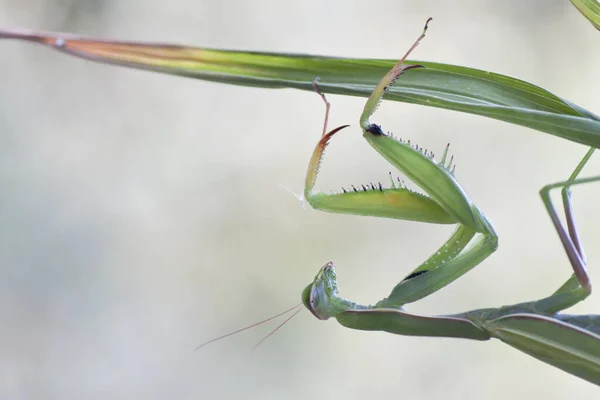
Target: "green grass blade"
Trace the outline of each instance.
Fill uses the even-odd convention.
[[[571,0],[571,3],[592,23],[596,29],[600,30],[600,3],[596,0]]]
[[[367,97],[381,78],[394,64],[393,60],[338,58],[293,54],[229,51],[160,44],[142,43],[88,39],[71,35],[0,30],[0,38],[24,40],[49,46],[65,53],[99,62],[119,65],[223,83],[270,88],[292,88],[313,91],[312,82],[316,76],[321,77],[320,88],[327,93]],[[600,119],[591,112],[562,99],[539,87],[514,78],[480,70],[440,63],[409,61],[427,67],[408,71],[386,95],[386,99],[459,111],[480,115],[528,127],[583,144],[600,148]]]

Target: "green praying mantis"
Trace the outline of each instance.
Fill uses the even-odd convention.
[[[421,65],[401,65],[425,36],[430,18],[421,35],[403,57],[378,83],[366,103],[360,119],[363,136],[376,151],[423,190],[425,194],[413,191],[391,177],[391,185],[372,184],[344,189],[338,193],[314,192],[314,188],[325,149],[334,135],[349,125],[326,131],[330,106],[315,79],[314,86],[326,105],[323,133],[310,159],[305,181],[304,198],[314,209],[328,212],[399,219],[439,224],[456,224],[456,230],[436,252],[395,286],[387,297],[372,305],[362,305],[339,297],[334,263],[330,261],[322,267],[312,282],[302,291],[302,303],[319,320],[334,318],[347,328],[369,331],[383,331],[399,335],[461,338],[483,341],[495,338],[540,360],[600,386],[600,315],[570,315],[559,313],[588,297],[591,292],[591,285],[572,209],[570,186],[599,181],[600,177],[577,178],[595,149],[590,149],[566,181],[548,185],[541,189],[540,194],[569,259],[573,273],[553,294],[539,300],[495,308],[479,309],[451,315],[427,316],[413,314],[404,310],[403,306],[428,296],[459,278],[489,257],[498,248],[498,237],[490,221],[468,196],[454,176],[454,170],[447,146],[439,162],[435,160],[433,153],[384,133],[380,126],[369,121],[386,92],[405,70],[422,67]],[[567,229],[562,224],[549,196],[550,190],[561,187]],[[274,331],[296,314],[298,310]]]

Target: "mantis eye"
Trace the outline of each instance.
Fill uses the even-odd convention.
[[[314,289],[311,291],[310,300],[310,305],[313,310],[316,309],[319,303],[319,299],[318,294],[315,287]]]
[[[315,308],[318,303],[314,292],[315,292],[314,284],[309,284],[304,290],[302,294],[302,301],[305,307],[314,315],[318,318],[317,314],[315,312]]]

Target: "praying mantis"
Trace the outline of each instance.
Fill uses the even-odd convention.
[[[569,259],[573,272],[570,278],[551,295],[539,300],[495,308],[479,309],[451,315],[427,316],[412,314],[403,309],[404,305],[421,299],[439,290],[480,264],[498,248],[498,237],[490,221],[468,196],[455,178],[452,159],[448,160],[447,146],[439,162],[435,161],[433,153],[384,133],[380,126],[369,121],[386,91],[404,71],[422,66],[401,64],[425,36],[430,18],[421,35],[404,56],[379,82],[366,103],[359,121],[363,136],[376,151],[423,190],[426,194],[420,194],[394,182],[389,187],[371,184],[332,194],[313,191],[325,149],[333,136],[348,125],[326,131],[330,105],[315,81],[315,88],[326,104],[326,112],[323,133],[311,157],[305,181],[304,198],[315,209],[328,212],[398,219],[439,224],[457,224],[456,230],[436,252],[393,288],[390,295],[373,305],[361,305],[339,296],[334,262],[326,263],[302,293],[302,303],[317,319],[324,320],[335,318],[343,327],[368,331],[383,331],[399,335],[460,338],[483,341],[495,338],[546,363],[600,386],[600,315],[569,315],[559,313],[588,297],[591,292],[591,285],[572,209],[570,187],[599,180],[595,177],[580,179],[578,175],[593,153],[594,148],[590,149],[567,180],[546,186],[539,192]],[[561,187],[567,228],[563,227],[549,196],[550,190]]]
[[[423,190],[425,195],[409,189],[400,181],[395,181],[390,172],[390,186],[368,184],[334,193],[315,192],[314,188],[325,150],[334,135],[350,125],[345,125],[327,131],[330,104],[318,87],[318,77],[312,84],[326,105],[322,136],[315,147],[307,169],[303,197],[314,209],[334,213],[379,217],[439,224],[457,224],[454,233],[436,252],[395,286],[387,297],[372,305],[363,305],[339,297],[335,264],[331,261],[325,264],[302,293],[302,303],[319,321],[334,318],[344,327],[367,331],[380,331],[409,336],[460,338],[483,341],[495,338],[550,365],[600,386],[600,315],[570,315],[559,313],[587,298],[591,292],[591,283],[586,270],[586,262],[574,219],[570,187],[600,180],[600,177],[577,178],[596,148],[589,149],[567,181],[551,184],[541,188],[540,195],[568,257],[573,273],[553,294],[539,300],[494,308],[479,309],[451,315],[424,316],[406,312],[402,306],[424,298],[448,285],[481,263],[498,248],[498,237],[492,224],[468,196],[454,176],[453,158],[448,158],[448,145],[438,163],[433,153],[384,133],[380,126],[369,122],[385,93],[406,70],[423,67],[419,65],[401,65],[425,36],[431,17],[426,23],[423,32],[402,58],[377,84],[366,103],[359,122],[365,139],[383,157]],[[550,190],[561,188],[567,228],[563,226],[550,198]],[[297,310],[272,332],[268,337],[299,312],[299,305],[268,319],[204,343],[199,347],[270,320],[291,311]]]

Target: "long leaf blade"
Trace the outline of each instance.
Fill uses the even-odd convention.
[[[320,77],[320,88],[327,93],[367,97],[380,79],[396,61],[390,60],[342,58],[292,54],[219,50],[163,44],[88,39],[72,35],[0,30],[0,38],[23,40],[42,44],[72,55],[99,62],[229,84],[270,88],[291,88],[313,91],[312,83],[315,77]],[[600,119],[596,115],[537,86],[511,77],[470,68],[440,63],[409,61],[427,67],[408,71],[386,94],[386,99],[471,113],[528,127],[583,144],[600,148]]]
[[[571,2],[592,24],[596,29],[600,30],[600,3],[596,0],[571,0]]]

